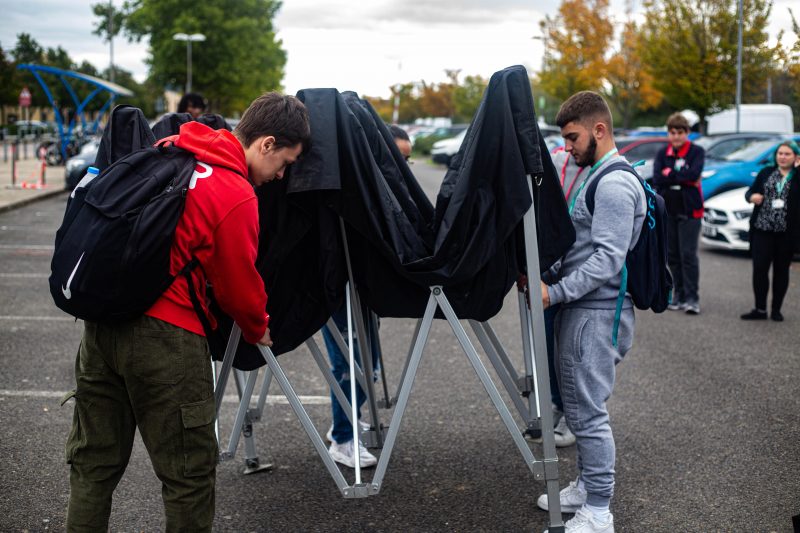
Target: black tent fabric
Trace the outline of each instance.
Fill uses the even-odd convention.
[[[181,125],[194,120],[191,114],[187,113],[169,113],[164,115],[153,125],[152,130],[157,140],[159,140],[178,133]],[[204,114],[197,117],[196,121],[204,124],[216,130],[221,129],[231,130],[230,127],[223,117],[217,114]]]
[[[156,138],[151,130],[143,113],[140,109],[129,105],[118,105],[112,111],[103,133],[94,164],[101,172],[110,166],[114,162],[136,150],[152,146],[156,142]]]
[[[283,181],[272,182],[258,190],[262,233],[259,265],[269,296],[268,306],[275,354],[287,353],[315,333],[342,304],[346,277],[345,250],[350,254],[355,283],[363,301],[381,317],[419,317],[423,313],[431,285],[441,285],[459,317],[486,320],[498,312],[519,272],[526,271],[522,248],[522,217],[531,204],[527,175],[533,176],[542,271],[564,254],[575,238],[557,177],[538,130],[527,72],[517,65],[494,74],[460,150],[450,165],[433,210],[392,140],[390,133],[370,105],[352,93],[339,94],[335,89],[308,89],[297,93],[310,113],[313,149],[292,167]],[[246,370],[262,364],[256,350],[241,347],[235,365]],[[347,251],[342,243],[340,226],[346,227]]]

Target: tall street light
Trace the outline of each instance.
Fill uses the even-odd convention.
[[[173,39],[179,41],[186,41],[187,45],[187,70],[186,93],[190,93],[192,88],[192,42],[201,42],[206,40],[205,35],[198,33],[189,35],[184,33],[177,33],[173,35]]]

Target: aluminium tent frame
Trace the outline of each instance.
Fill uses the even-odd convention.
[[[340,219],[349,279],[347,294],[349,353],[351,376],[356,374],[367,396],[373,423],[370,437],[374,437],[373,445],[382,449],[371,483],[361,482],[361,467],[356,453],[355,484],[349,485],[329,453],[326,446],[276,357],[269,348],[257,346],[267,365],[255,414],[260,418],[269,384],[274,378],[344,498],[361,498],[379,494],[437,308],[441,310],[536,481],[545,481],[549,503],[549,532],[556,533],[564,532],[560,508],[558,462],[555,444],[542,301],[536,297],[539,291],[531,291],[530,308],[520,295],[520,311],[523,353],[526,375],[519,377],[501,344],[488,322],[468,321],[529,430],[542,428],[543,457],[540,461],[533,454],[448,300],[441,286],[432,286],[424,314],[417,324],[396,397],[386,404],[397,403],[388,427],[379,425],[371,379],[364,379],[364,375],[372,376],[371,359],[365,352],[366,334],[357,289],[354,285],[344,222]],[[233,427],[233,433],[226,457],[233,457],[239,434],[246,431],[250,404],[258,371],[251,371],[243,387],[241,377],[236,377],[241,400]],[[355,423],[355,380],[351,380],[351,403],[346,399],[325,365],[324,359],[313,339],[306,343],[335,394],[347,412],[355,433],[361,434],[359,425]],[[523,218],[526,263],[529,272],[539,272],[535,204],[534,200]],[[216,391],[217,414],[241,333],[235,323],[229,340]],[[366,369],[359,375],[356,371],[352,334],[352,317],[363,356],[362,361]],[[528,189],[533,199],[532,182],[540,183],[540,179],[527,175]],[[528,405],[518,396],[521,392],[528,400]],[[248,456],[254,450],[248,447]]]

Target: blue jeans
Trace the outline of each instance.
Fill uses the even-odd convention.
[[[544,319],[546,339],[551,397],[551,401],[559,411],[563,412],[563,405],[558,382],[558,375],[555,366],[554,327],[556,316],[561,307],[559,303],[544,309]]]
[[[349,356],[342,353],[327,325],[322,328],[323,338],[328,352],[333,376],[348,398],[350,394],[350,377]],[[347,413],[331,391],[332,419],[333,423],[332,438],[336,443],[342,444],[353,440],[353,429],[347,417]],[[344,307],[332,315],[337,328],[347,343],[347,317],[346,308]],[[377,373],[379,369],[378,350],[378,339],[370,338],[374,374],[373,381],[377,381]],[[360,408],[366,400],[366,395],[358,382],[356,388],[356,394],[359,420],[361,416]],[[353,337],[355,361],[361,366],[360,352],[354,331]],[[363,314],[368,317],[372,315],[366,308],[362,308]]]

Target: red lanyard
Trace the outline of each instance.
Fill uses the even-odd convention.
[[[577,173],[576,173],[565,194],[565,198],[568,199],[577,179],[580,175],[584,169],[584,167],[580,167]],[[562,167],[561,174],[561,178],[560,178],[562,190],[564,185],[566,169],[569,161],[569,154]]]

